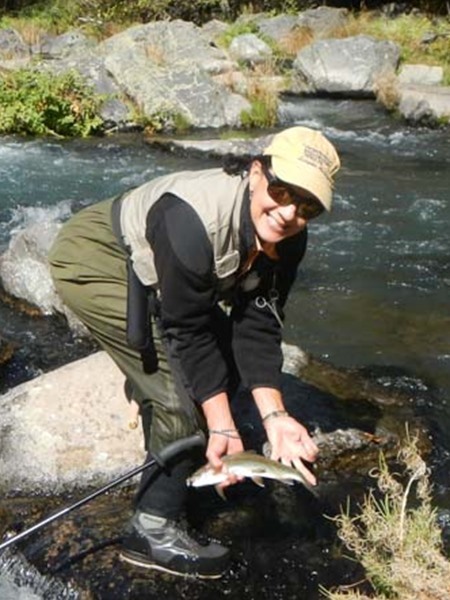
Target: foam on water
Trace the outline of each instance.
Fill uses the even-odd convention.
[[[0,600],[78,600],[80,596],[77,590],[60,582],[59,580],[42,575],[37,569],[27,562],[25,558],[20,554],[8,549],[0,553]]]

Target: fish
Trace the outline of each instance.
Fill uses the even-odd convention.
[[[203,466],[193,473],[186,481],[187,485],[193,487],[201,487],[215,484],[217,493],[223,497],[223,490],[217,486],[227,479],[228,473],[232,473],[238,477],[250,478],[256,484],[264,488],[263,478],[276,480],[288,485],[292,485],[296,482],[303,484],[309,491],[315,495],[317,494],[313,487],[297,469],[290,467],[252,451],[245,451],[221,457],[225,467],[224,471],[216,471],[207,464]]]

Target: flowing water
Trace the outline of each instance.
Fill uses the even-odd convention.
[[[423,411],[435,425],[438,448],[435,468],[437,503],[443,508],[450,508],[450,483],[447,476],[450,459],[450,326],[449,303],[450,273],[450,140],[448,131],[410,128],[391,119],[374,102],[312,100],[296,102],[286,98],[282,112],[283,122],[321,128],[337,146],[344,164],[337,182],[334,211],[311,224],[309,249],[289,303],[285,339],[338,366],[363,368],[387,387],[409,389],[413,395],[424,392]],[[136,135],[129,134],[97,140],[79,141],[57,141],[4,138],[0,140],[0,251],[6,247],[12,233],[30,223],[66,217],[83,206],[144,182],[153,176],[183,168],[199,168],[216,164],[210,159],[179,157],[150,148]],[[68,360],[88,350],[68,335],[56,335],[54,322],[27,320],[0,303],[0,328],[5,338],[16,340],[22,347],[4,374],[7,386],[35,375],[64,358]]]

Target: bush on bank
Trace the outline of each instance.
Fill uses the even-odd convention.
[[[103,99],[94,93],[77,73],[71,71],[58,75],[26,69],[5,74],[0,79],[0,134],[14,133],[28,135],[52,135],[60,137],[85,137],[100,130],[103,121],[98,115],[99,108]]]
[[[399,452],[398,459],[400,472],[387,464],[384,455],[380,456],[380,465],[376,477],[378,492],[372,491],[365,498],[359,512],[356,516],[345,510],[335,520],[338,527],[338,533],[345,546],[364,567],[367,580],[336,590],[322,590],[327,600],[442,600],[450,597],[450,562],[444,554],[441,531],[437,521],[437,511],[433,508],[432,493],[428,468],[421,456],[416,438],[409,437]],[[359,590],[371,588],[369,595]]]

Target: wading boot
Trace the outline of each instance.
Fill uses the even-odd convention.
[[[229,550],[215,541],[203,542],[198,541],[189,535],[185,528],[178,522],[137,510],[132,518],[121,548],[120,557],[124,561],[143,568],[154,569],[182,576],[192,576],[205,579],[221,577],[229,564]]]

